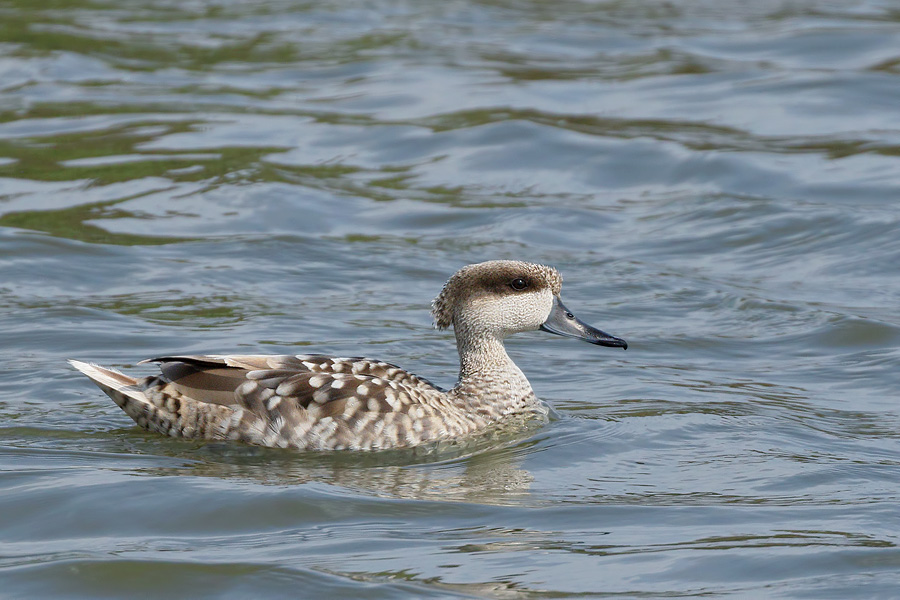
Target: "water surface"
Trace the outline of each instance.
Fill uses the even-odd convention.
[[[402,2],[155,2],[67,1],[0,5],[0,482],[0,568],[4,597],[134,598],[186,593],[194,597],[445,598],[688,597],[890,598],[900,586],[900,409],[900,211],[900,14],[892,1],[792,2]],[[467,262],[512,257],[555,265],[564,273],[564,300],[581,318],[630,341],[627,353],[536,333],[510,339],[510,352],[555,414],[553,422],[446,454],[317,455],[166,439],[142,431],[64,360],[72,357],[148,374],[136,361],[170,353],[328,353],[370,356],[397,363],[446,387],[458,368],[452,334],[432,330],[428,304],[448,276]]]

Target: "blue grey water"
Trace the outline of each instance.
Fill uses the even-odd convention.
[[[900,11],[894,0],[634,1],[266,1],[10,0],[0,7],[0,598],[566,598],[570,597],[899,598],[900,587]],[[309,454],[168,439],[143,432],[65,360],[73,357],[147,374],[139,359],[167,353],[330,353],[387,359],[445,386],[453,383],[458,362],[451,334],[432,329],[429,303],[449,275],[467,262],[512,257],[555,265],[564,274],[564,300],[581,318],[629,341],[627,353],[536,333],[511,338],[509,350],[554,414],[552,422],[447,453]]]

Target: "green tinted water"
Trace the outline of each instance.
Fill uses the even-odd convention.
[[[899,113],[900,15],[889,2],[480,2],[376,2],[6,2],[0,5],[0,466],[0,568],[4,597],[306,597],[325,598],[758,597],[868,598],[897,596],[900,456],[900,312]],[[551,423],[442,454],[312,455],[166,439],[144,432],[64,361],[71,357],[130,369],[143,357],[179,352],[329,353],[370,356],[398,363],[446,387],[458,368],[452,335],[431,329],[429,302],[457,267],[493,257],[552,263],[563,271],[566,303],[582,318],[629,341],[627,354],[536,333],[510,339],[510,352],[557,416]]]

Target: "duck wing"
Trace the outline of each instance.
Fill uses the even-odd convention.
[[[245,414],[233,422],[226,437],[266,446],[287,446],[312,449],[364,447],[370,440],[378,445],[402,446],[414,443],[439,423],[435,404],[443,404],[441,391],[427,381],[391,364],[363,358],[337,358],[318,355],[183,355],[159,357],[142,362],[159,362],[161,375],[144,379],[140,387],[153,404],[164,406],[173,399],[183,406],[186,402],[203,411],[202,405],[226,407]]]
[[[170,382],[193,390],[202,397],[192,396],[195,400],[226,405],[240,402],[240,398],[234,398],[231,393],[247,380],[264,381],[267,385],[293,378],[293,394],[304,395],[304,391],[312,394],[325,385],[303,387],[301,383],[306,375],[324,374],[338,376],[333,379],[344,383],[333,388],[340,389],[355,379],[377,387],[385,384],[393,389],[400,387],[426,394],[443,391],[426,379],[417,376],[393,364],[360,357],[336,357],[314,354],[301,355],[173,355],[142,360],[137,364],[159,363],[164,378]],[[313,383],[322,383],[323,379],[316,379]],[[347,375],[358,376],[350,379]]]

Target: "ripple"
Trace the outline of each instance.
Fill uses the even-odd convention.
[[[27,3],[17,0],[2,8],[0,77],[0,463],[4,590],[15,596],[149,596],[190,589],[199,597],[285,596],[302,589],[317,597],[519,598],[586,596],[891,597],[897,588],[896,481],[900,472],[898,261],[897,13],[885,2],[709,3],[534,1],[311,3]],[[174,352],[321,352],[386,359],[449,386],[458,368],[452,333],[432,330],[429,303],[449,274],[464,264],[491,258],[522,258],[559,266],[566,279],[563,295],[579,317],[630,341],[627,354],[529,332],[509,339],[510,353],[554,411],[553,420],[426,452],[330,456],[167,439],[144,432],[64,362],[72,356],[130,368],[141,358]]]

